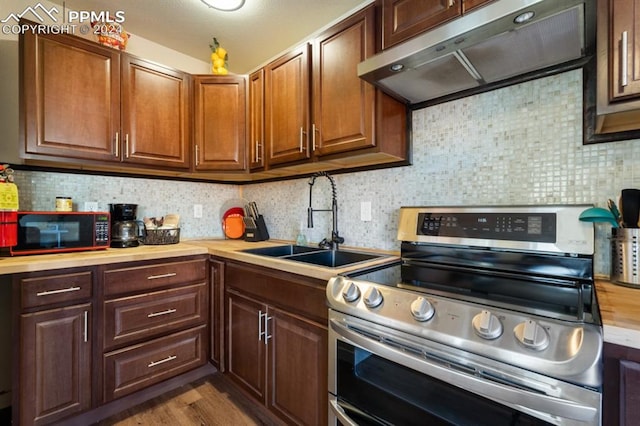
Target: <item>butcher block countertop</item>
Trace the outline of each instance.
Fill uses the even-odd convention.
[[[358,248],[345,247],[345,249],[378,253],[385,257],[341,268],[331,268],[244,253],[244,249],[288,244],[292,242],[274,240],[252,243],[239,240],[209,239],[189,240],[177,244],[165,245],[143,245],[139,247],[120,249],[112,248],[104,250],[72,253],[9,257],[0,257],[0,275],[49,270],[135,261],[140,261],[207,254],[232,260],[240,261],[324,280],[343,272],[394,262],[399,259],[397,252],[380,251]],[[606,279],[602,278],[596,280],[597,295],[603,323],[605,341],[611,343],[640,349],[640,288],[631,288],[612,283]]]
[[[640,288],[633,288],[619,285],[606,280],[596,280],[596,292],[603,324],[605,341],[611,343],[634,348],[640,349]]]

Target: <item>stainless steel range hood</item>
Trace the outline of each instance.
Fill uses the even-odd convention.
[[[371,57],[358,65],[358,75],[395,97],[407,103],[414,104],[493,83],[581,58],[585,55],[595,36],[595,0],[497,0],[479,9]],[[518,25],[517,18],[526,12],[533,12],[533,18]]]

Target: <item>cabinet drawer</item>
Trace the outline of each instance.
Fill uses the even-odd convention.
[[[21,305],[22,309],[38,307],[59,303],[69,303],[89,299],[92,294],[92,287],[93,275],[92,271],[83,271],[81,272],[50,275],[20,279]]]
[[[125,349],[105,354],[104,359],[104,403],[132,393],[200,366],[206,364],[206,326],[202,325],[196,328],[177,333],[142,344],[129,347]]]
[[[156,288],[160,288],[176,284],[188,283],[198,281],[202,281],[206,279],[206,259],[191,260],[171,262],[167,262],[159,264],[127,267],[104,271],[104,295],[107,296],[123,293],[145,291]]]
[[[148,338],[179,329],[206,323],[208,302],[206,282],[195,285],[106,301],[104,305],[104,348],[108,349],[144,338]]]

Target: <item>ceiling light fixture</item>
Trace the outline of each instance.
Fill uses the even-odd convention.
[[[246,0],[201,0],[204,4],[211,8],[223,11],[234,11],[240,9],[244,4]]]

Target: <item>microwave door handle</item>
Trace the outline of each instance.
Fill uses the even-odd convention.
[[[393,347],[355,332],[336,320],[330,319],[330,331],[339,335],[341,339],[392,360],[399,355],[418,371],[430,376],[444,381],[478,395],[482,395],[488,398],[510,406],[521,406],[523,398],[528,398],[528,408],[539,412],[580,421],[593,421],[598,413],[597,408],[573,401],[544,394],[539,394],[523,389],[492,381],[487,378],[473,376],[432,362],[426,358],[419,358],[415,355],[410,355]]]

